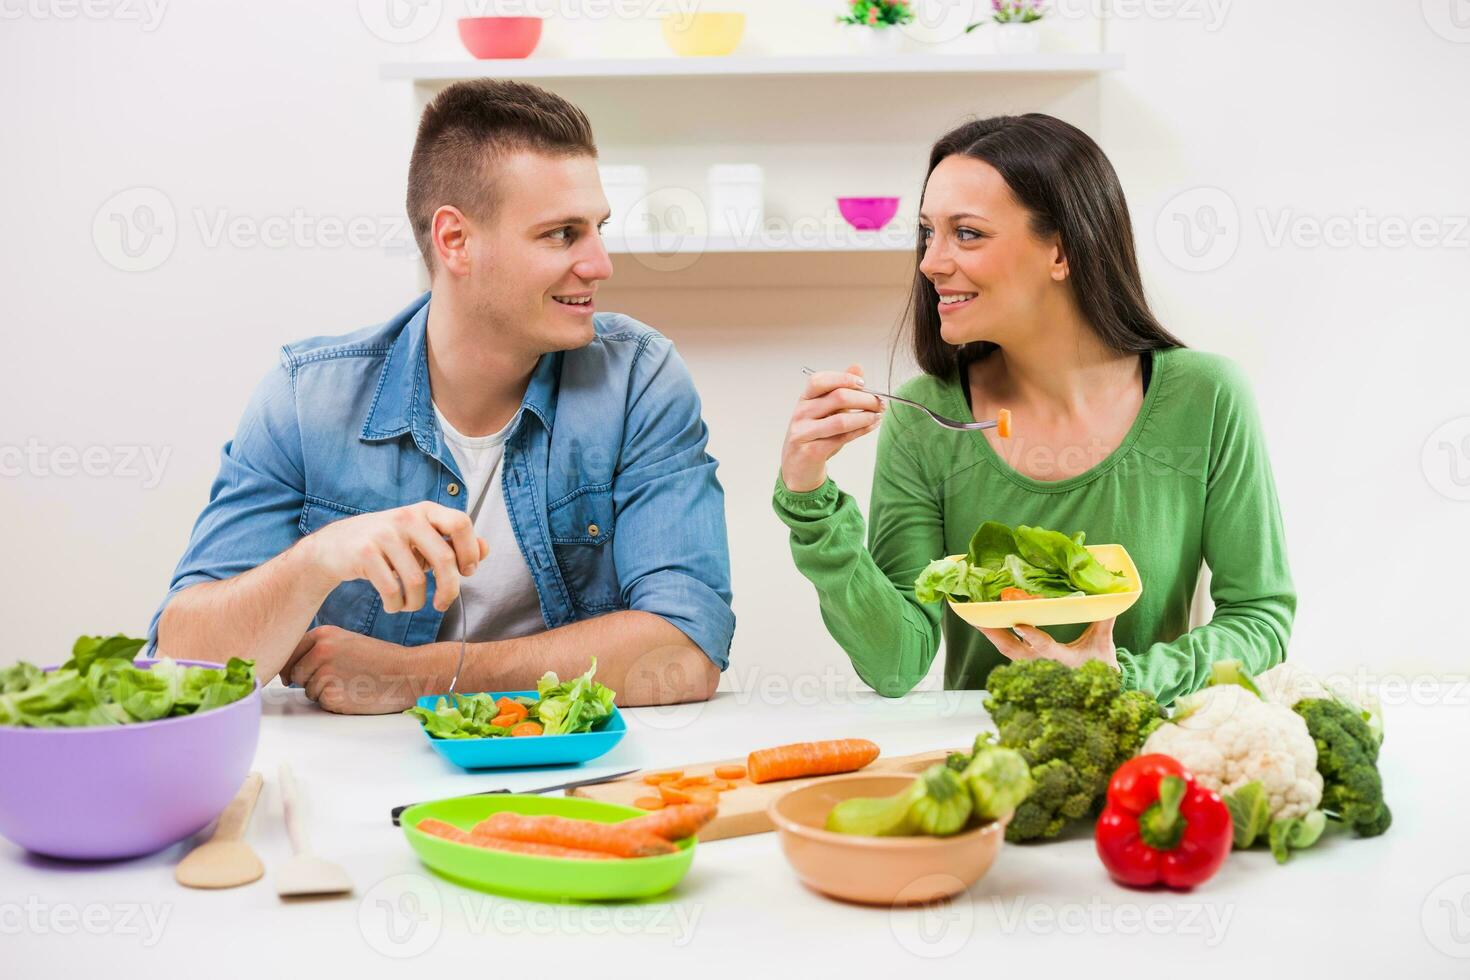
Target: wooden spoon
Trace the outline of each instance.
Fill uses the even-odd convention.
[[[353,885],[343,867],[311,853],[302,822],[299,796],[294,778],[288,765],[282,764],[279,769],[279,779],[285,820],[294,855],[274,874],[277,891],[282,898],[352,893]]]
[[[213,889],[234,887],[250,883],[263,877],[264,869],[260,859],[243,840],[264,780],[258,772],[252,772],[219,817],[215,831],[210,840],[190,852],[176,867],[175,879],[186,887]]]

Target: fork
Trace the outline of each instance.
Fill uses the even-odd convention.
[[[909,405],[922,411],[936,423],[945,428],[961,431],[973,431],[998,428],[1003,438],[1008,438],[1010,433],[1010,413],[1008,409],[1002,409],[995,420],[966,422],[942,416],[920,403],[888,393],[872,390],[865,387],[861,390],[868,394]],[[802,367],[803,374],[810,376],[816,373],[812,368]]]

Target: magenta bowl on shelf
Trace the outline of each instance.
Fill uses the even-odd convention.
[[[515,59],[528,57],[537,46],[542,34],[543,18],[534,16],[484,16],[460,18],[457,23],[459,35],[467,50],[478,59]]]
[[[885,226],[896,214],[900,201],[899,197],[838,197],[837,201],[839,210],[844,219],[857,230],[877,230]]]
[[[258,680],[254,692],[237,702],[195,714],[125,725],[79,728],[0,728],[0,835],[36,854],[74,860],[108,860],[134,857],[155,852],[192,836],[210,824],[229,803],[250,771],[257,745],[261,712],[260,686]],[[180,660],[179,665],[222,668],[220,664]],[[134,665],[151,669],[155,661],[140,659]]]

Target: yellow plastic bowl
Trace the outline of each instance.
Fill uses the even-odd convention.
[[[697,13],[693,14],[668,14],[662,20],[663,35],[670,48],[681,57],[725,56],[734,51],[741,41],[745,25],[745,15],[741,13]]]
[[[1129,585],[1128,591],[1098,595],[983,602],[949,602],[949,606],[961,619],[978,628],[1008,628],[1018,625],[1046,626],[1090,623],[1114,617],[1128,610],[1142,595],[1142,582],[1135,564],[1123,546],[1115,544],[1086,545],[1099,562],[1112,571],[1122,573]]]

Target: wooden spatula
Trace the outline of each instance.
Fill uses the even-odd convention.
[[[189,887],[211,889],[235,887],[256,881],[263,876],[264,870],[260,860],[243,839],[262,786],[262,776],[252,771],[218,819],[216,829],[210,840],[190,852],[176,867],[175,876],[179,883]]]
[[[343,867],[310,853],[301,815],[300,799],[294,777],[288,765],[282,764],[278,770],[285,820],[294,855],[275,873],[275,882],[278,894],[281,898],[329,895],[351,893],[354,887]]]

